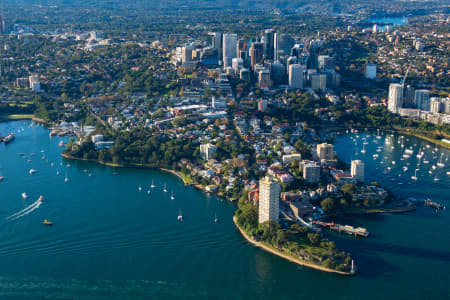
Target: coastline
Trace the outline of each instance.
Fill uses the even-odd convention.
[[[245,239],[252,244],[263,249],[264,250],[282,258],[299,265],[314,269],[325,272],[348,276],[354,276],[354,274],[347,272],[331,269],[318,265],[299,259],[283,253],[280,251],[273,249],[262,243],[254,240],[249,237],[242,228],[240,228],[236,221],[236,217],[233,215],[233,221],[235,225]]]

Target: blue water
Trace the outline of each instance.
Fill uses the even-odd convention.
[[[113,168],[92,163],[62,160],[60,156],[59,137],[50,138],[46,129],[41,127],[28,128],[29,122],[19,121],[0,124],[1,134],[22,128],[15,141],[7,145],[0,144],[0,175],[6,177],[0,186],[0,299],[147,299],[152,298],[179,299],[449,299],[450,239],[448,232],[450,220],[447,212],[437,212],[421,206],[414,213],[355,218],[351,224],[367,227],[372,235],[367,239],[357,239],[343,235],[331,235],[343,250],[351,252],[358,265],[358,276],[350,278],[304,268],[283,260],[252,246],[240,236],[232,221],[233,205],[216,197],[206,195],[191,187],[186,187],[174,176],[154,170],[126,168]],[[378,163],[371,160],[371,153],[377,148],[371,144],[366,155],[368,180],[375,179],[386,185],[399,195],[425,197],[448,204],[448,178],[444,176],[438,183],[423,175],[417,183],[409,184],[408,175],[403,175],[404,185],[399,185],[387,174],[380,175],[376,169]],[[354,143],[347,137],[337,138],[336,149],[343,160],[350,160],[354,151]],[[39,207],[32,206],[41,194],[46,199]],[[17,218],[8,218],[27,207],[31,208]],[[384,155],[394,158],[402,153],[385,151]],[[179,223],[176,218],[181,208],[185,222]],[[53,228],[42,225],[43,219],[53,221]],[[39,171],[32,176],[28,172],[31,167]],[[26,192],[30,197],[23,201],[21,192]],[[150,190],[152,178],[158,187]],[[168,194],[162,191],[163,183],[167,184]],[[175,200],[170,200],[170,190],[174,192]],[[219,219],[219,223],[213,223],[215,213]],[[412,138],[412,143],[424,144]],[[66,174],[69,182],[63,182]]]

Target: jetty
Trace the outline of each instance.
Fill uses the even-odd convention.
[[[368,237],[369,233],[366,228],[360,227],[356,228],[350,225],[347,225],[335,224],[334,221],[332,222],[312,221],[312,223],[323,227],[328,228],[331,230],[340,232],[344,232],[350,235],[360,236],[364,237]]]

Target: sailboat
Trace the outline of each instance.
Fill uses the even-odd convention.
[[[152,183],[150,187],[153,188],[157,187],[156,186],[155,187],[154,182],[152,178]]]
[[[173,200],[176,198],[173,196],[173,191],[171,191],[171,195],[170,199]]]
[[[167,193],[165,192],[167,192],[166,185],[165,183],[164,186],[163,192]]]
[[[180,208],[179,210],[178,221],[183,222],[183,218],[182,213]]]
[[[66,175],[65,179],[65,183],[69,182],[68,181],[68,176]]]
[[[413,177],[412,175],[411,178],[413,180],[418,180],[417,175],[417,170],[419,169],[415,169],[415,173]]]
[[[217,217],[215,213],[215,215],[214,222],[217,223],[218,222],[218,218]]]
[[[442,160],[444,153],[441,153],[441,156],[439,162],[437,164],[438,167],[444,167],[445,165],[442,161]]]
[[[138,190],[141,191],[142,189],[141,185],[139,185]]]
[[[366,152],[365,148],[365,144],[363,144],[363,150],[362,148],[361,153],[365,154]]]

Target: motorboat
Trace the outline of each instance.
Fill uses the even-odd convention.
[[[48,220],[44,220],[43,223],[44,225],[51,226],[54,224]]]
[[[29,172],[30,176],[31,175],[37,172],[38,171],[34,169],[30,169]]]
[[[24,191],[21,195],[23,199],[27,199],[28,197],[28,196]]]

